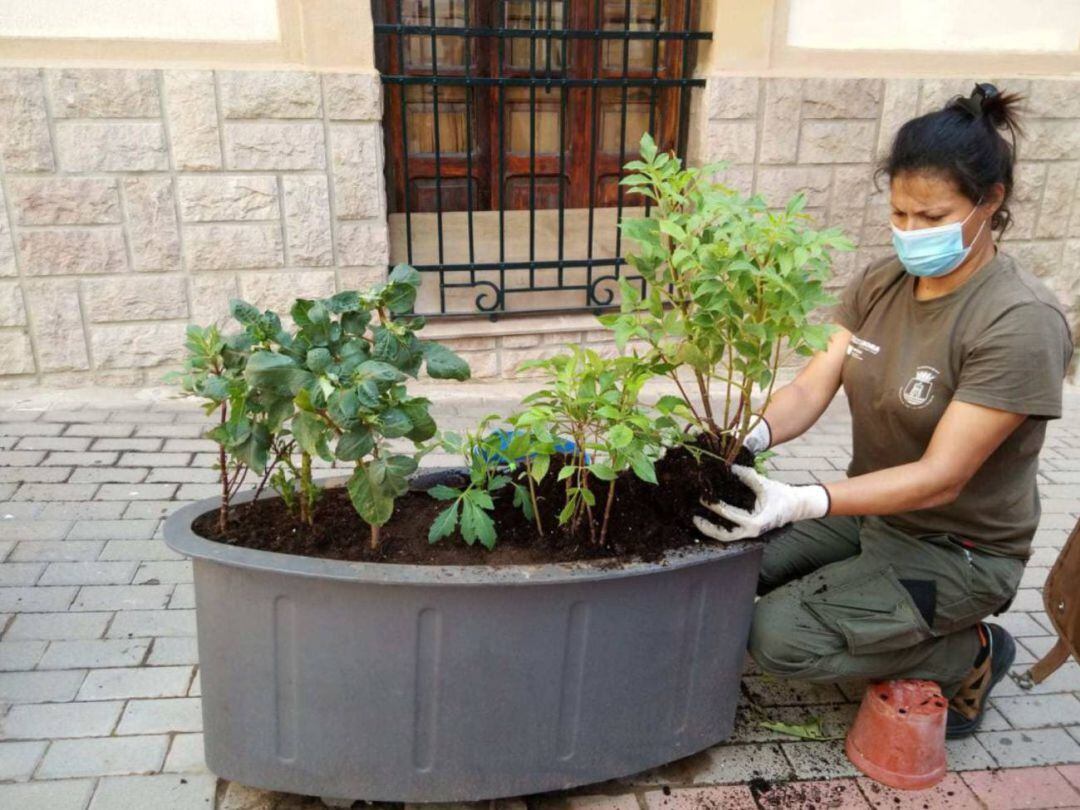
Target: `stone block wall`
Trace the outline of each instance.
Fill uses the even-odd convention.
[[[701,160],[725,160],[731,165],[724,174],[730,183],[747,191],[759,192],[778,204],[800,189],[806,192],[809,212],[819,224],[840,227],[859,245],[857,251],[837,256],[834,285],[839,286],[870,261],[892,253],[886,177],[875,187],[873,176],[897,129],[910,118],[942,107],[953,95],[970,93],[974,79],[774,78],[711,76],[699,101],[696,153]],[[1080,79],[1003,78],[991,80],[1001,89],[1023,94],[1027,99],[1022,110],[1023,137],[1018,141],[1016,183],[1011,206],[1015,221],[1005,233],[1002,248],[1047,282],[1069,311],[1075,338],[1080,335]]]
[[[240,295],[263,307],[283,307],[299,295],[320,296],[383,279],[388,261],[379,82],[376,75],[287,71],[239,71],[49,68],[1,68],[0,85],[0,385],[155,384],[181,354],[185,323],[226,321],[227,298]]]
[[[383,278],[388,258],[380,86],[375,74],[284,71],[76,68],[0,68],[0,386],[156,384],[181,356],[185,323],[226,322],[227,299],[238,294],[261,307],[287,308],[293,298],[367,286]],[[875,190],[872,173],[900,123],[970,89],[972,81],[954,79],[780,78],[712,76],[695,100],[693,160],[730,160],[729,182],[779,202],[803,188],[817,223],[841,226],[859,248],[837,258],[837,286],[867,262],[891,252],[886,188]],[[997,85],[1029,96],[1014,199],[1015,224],[1006,234],[1005,248],[1049,283],[1070,310],[1076,336],[1080,332],[1080,80],[996,79]],[[467,355],[477,377],[515,377],[520,361],[550,354],[567,342],[609,347],[608,335],[587,315],[495,323],[480,320],[438,324],[431,332]]]

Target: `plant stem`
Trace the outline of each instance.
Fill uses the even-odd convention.
[[[378,525],[372,524],[370,526],[370,547],[373,552],[379,548],[380,528]]]
[[[311,502],[310,498],[311,490],[311,455],[302,451],[301,458],[301,471],[300,478],[301,482],[300,503],[300,517],[302,522],[308,525],[312,525]]]
[[[542,522],[538,506],[533,477],[531,474],[531,465],[529,457],[525,457],[526,475],[534,518],[539,536],[542,537],[544,533]]]
[[[223,443],[219,443],[219,460],[222,488],[222,500],[219,508],[218,519],[218,533],[224,534],[227,528],[229,505],[229,487],[226,451]],[[223,426],[227,420],[227,403],[223,401],[221,405],[221,412],[220,421]]]
[[[606,539],[610,516],[614,499],[614,495],[617,481],[614,479],[609,483],[608,494],[606,501],[604,513],[601,526],[599,545],[604,546]]]

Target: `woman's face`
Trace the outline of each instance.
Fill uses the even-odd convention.
[[[978,207],[960,191],[953,182],[942,176],[926,172],[904,172],[892,177],[890,184],[891,222],[898,230],[909,231],[940,226],[963,221],[971,214],[964,227],[964,244],[969,245],[996,207],[986,201]],[[981,209],[972,213],[975,208]]]

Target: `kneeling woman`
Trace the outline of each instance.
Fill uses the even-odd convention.
[[[953,738],[973,733],[984,714],[987,694],[1013,664],[1016,644],[1002,627],[982,621],[1008,604],[1017,590],[1040,514],[1035,474],[1048,419],[1060,417],[1063,379],[1072,354],[1072,338],[1061,306],[1045,286],[996,245],[993,234],[1009,225],[1008,201],[1013,184],[1016,98],[983,83],[971,94],[901,126],[883,170],[889,177],[895,257],[870,265],[847,286],[834,316],[838,327],[827,350],[816,355],[791,384],[778,391],[747,443],[755,452],[794,438],[813,426],[843,384],[853,419],[853,454],[846,481],[795,487],[759,477],[747,467],[737,471],[760,494],[752,514],[719,502],[709,507],[736,526],[730,530],[698,517],[701,532],[728,542],[798,520],[789,532],[766,547],[750,644],[752,655],[766,673],[822,683],[855,678],[917,678],[937,681],[950,701],[948,735]]]

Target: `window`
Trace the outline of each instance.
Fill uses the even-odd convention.
[[[703,83],[690,78],[694,41],[708,36],[691,31],[692,0],[384,0],[378,13],[379,65],[388,88],[385,118],[388,183],[391,215],[403,213],[407,259],[422,271],[439,273],[439,285],[479,286],[475,270],[503,270],[490,311],[507,311],[510,292],[586,290],[586,300],[577,307],[593,308],[605,302],[591,285],[594,266],[622,267],[620,235],[616,232],[609,256],[599,256],[593,209],[624,206],[619,169],[635,152],[642,132],[650,131],[664,149],[684,150],[689,87]],[[570,244],[564,213],[580,209],[589,220],[588,235]],[[433,214],[438,247],[427,261],[416,262],[417,245],[432,239],[425,214]],[[483,262],[477,240],[489,242],[497,230],[499,254]],[[505,270],[529,270],[525,286],[506,283]],[[446,245],[457,227],[468,231],[450,240],[468,250],[467,263]],[[578,266],[587,271],[582,282],[567,282],[565,270]],[[466,269],[473,273],[460,285],[445,274]],[[537,270],[559,270],[553,282],[538,281]],[[527,250],[515,259],[517,243],[523,245],[527,228]],[[479,214],[498,211],[498,225]],[[555,256],[541,255],[556,242]],[[467,218],[444,216],[464,211]],[[524,221],[513,212],[529,212]]]

